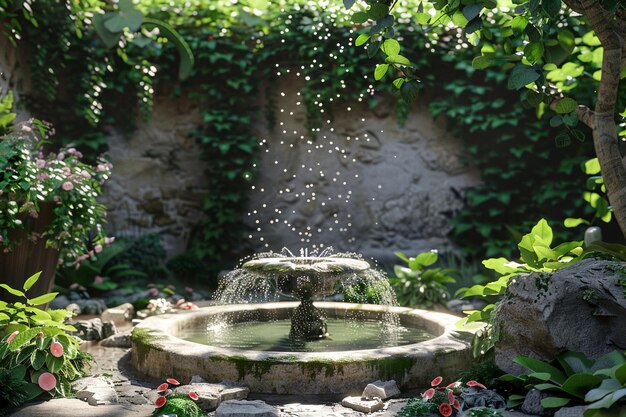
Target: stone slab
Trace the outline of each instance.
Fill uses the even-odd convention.
[[[588,406],[577,406],[573,407],[564,407],[555,412],[554,417],[583,417],[583,414],[587,407]]]
[[[379,399],[365,400],[360,397],[354,396],[352,397],[347,397],[342,400],[341,405],[345,407],[353,409],[360,412],[367,413],[375,412],[384,408],[384,403]]]
[[[400,390],[397,385],[395,380],[385,381],[378,380],[374,382],[367,385],[362,394],[362,398],[370,400],[376,397],[383,400],[396,396],[400,394]]]
[[[221,403],[217,410],[216,409],[215,417],[280,417],[279,413],[277,409],[260,400],[247,401],[243,400],[231,400]]]
[[[85,402],[77,399],[55,399],[37,403],[31,403],[21,407],[8,416],[10,417],[65,417],[69,416],[76,417],[141,417],[150,416],[155,407],[151,405],[104,405],[96,407],[85,406]]]

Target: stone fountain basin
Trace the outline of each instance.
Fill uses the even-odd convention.
[[[433,339],[415,344],[377,349],[336,352],[275,352],[222,348],[195,343],[175,337],[184,329],[205,325],[212,315],[232,315],[236,319],[252,311],[286,317],[300,303],[294,302],[212,306],[191,312],[157,316],[146,319],[135,327],[132,334],[132,363],[135,369],[144,375],[161,379],[172,377],[186,383],[196,374],[211,382],[230,380],[248,386],[253,393],[284,394],[342,394],[359,393],[369,383],[378,379],[387,380],[394,379],[402,389],[408,389],[429,386],[432,379],[438,375],[450,382],[459,376],[460,372],[470,367],[473,361],[470,346],[472,334],[455,330],[455,324],[460,318],[444,313],[399,307],[331,302],[316,302],[315,306],[328,317],[343,317],[356,314],[365,318],[378,318],[385,310],[398,314],[401,323],[406,326],[419,326],[436,335]]]

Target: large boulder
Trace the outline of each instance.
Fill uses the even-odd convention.
[[[625,283],[626,263],[592,259],[587,259],[552,273],[532,273],[514,278],[510,282],[506,294],[496,309],[494,330],[501,340],[496,344],[496,364],[502,369],[510,373],[521,373],[523,368],[513,363],[512,359],[517,355],[529,356],[543,360],[550,360],[560,353],[567,350],[581,352],[591,358],[596,358],[609,351],[626,349],[626,310]]]

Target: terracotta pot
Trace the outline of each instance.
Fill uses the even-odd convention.
[[[36,244],[26,238],[29,232],[43,233],[47,229],[54,216],[54,203],[45,202],[40,204],[40,210],[38,218],[24,217],[23,221],[26,226],[24,230],[16,230],[10,236],[12,240],[20,242],[11,252],[5,253],[0,246],[0,283],[5,283],[15,289],[22,290],[24,281],[35,273],[41,271],[43,272],[36,284],[28,291],[27,296],[31,298],[50,292],[53,288],[59,254],[57,249],[46,248],[45,239],[38,239]],[[18,297],[13,296],[3,289],[0,289],[0,300],[7,301],[19,301]]]

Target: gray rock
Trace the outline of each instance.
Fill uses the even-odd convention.
[[[564,407],[555,412],[554,417],[583,417],[583,414],[587,407],[588,406],[577,406],[573,407]]]
[[[126,348],[132,348],[131,337],[131,330],[129,330],[124,332],[115,334],[104,339],[100,343],[101,346],[107,347]]]
[[[103,377],[90,377],[77,380],[72,383],[76,398],[85,401],[92,406],[101,405],[107,405],[116,404],[118,401],[118,397],[115,389],[112,383],[107,379]]]
[[[484,407],[496,408],[498,409],[505,408],[506,404],[506,399],[493,390],[470,387],[462,390],[460,396],[463,401],[463,408]]]
[[[237,386],[223,382],[219,384],[202,382],[195,382],[190,384],[177,387],[175,391],[177,393],[187,394],[191,391],[195,391],[199,397],[197,402],[199,407],[206,411],[213,411],[223,402],[233,400],[242,400],[247,398],[249,391],[248,387]],[[195,376],[191,379],[197,381],[204,379],[198,376]]]
[[[246,399],[250,393],[249,388],[245,387],[237,386],[230,386],[226,385],[224,389],[220,392],[220,396],[221,402],[232,400],[239,400]]]
[[[103,300],[91,298],[92,299],[82,299],[76,300],[76,304],[78,304],[81,310],[81,314],[92,315],[99,315],[106,309],[106,305]]]
[[[134,308],[132,304],[128,303],[124,303],[116,307],[107,309],[102,313],[101,318],[102,322],[110,321],[119,323],[132,320],[134,313]]]
[[[114,322],[110,321],[103,321],[102,326],[102,339],[105,339],[115,335],[118,333]]]
[[[581,352],[591,358],[596,358],[610,351],[626,349],[626,299],[623,294],[624,288],[617,283],[624,277],[618,272],[626,268],[626,263],[587,259],[550,274],[544,273],[533,273],[515,278],[510,281],[506,295],[497,307],[494,326],[502,336],[496,347],[496,364],[507,373],[520,374],[524,369],[511,361],[519,354],[549,361],[564,350]]]
[[[360,412],[368,413],[380,410],[384,408],[384,403],[379,398],[375,398],[370,400],[364,400],[360,397],[349,397],[344,398],[341,403],[342,406],[353,409]]]
[[[233,400],[227,401],[220,404],[215,413],[215,417],[280,417],[278,411],[273,407],[260,400],[251,401]]]
[[[67,308],[67,306],[71,304],[71,301],[64,295],[58,295],[56,298],[49,303],[48,308],[53,309],[63,309]]]
[[[395,380],[383,381],[378,380],[374,382],[367,385],[362,394],[362,399],[370,400],[376,397],[383,400],[399,395],[400,391],[397,385]]]
[[[548,396],[544,392],[534,389],[528,392],[523,403],[520,410],[527,414],[536,415],[544,415],[544,410],[541,404],[541,400]]]
[[[79,305],[75,303],[71,303],[65,307],[65,309],[77,315],[81,313],[81,310]]]
[[[76,327],[77,331],[75,335],[86,341],[102,340],[103,336],[103,326],[102,321],[98,318],[88,320],[80,320],[76,322],[70,323]]]
[[[189,383],[190,384],[198,383],[202,383],[206,382],[206,380],[200,376],[198,375],[193,375]]]

